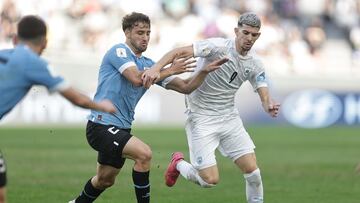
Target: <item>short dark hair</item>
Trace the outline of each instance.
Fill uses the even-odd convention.
[[[17,26],[17,29],[18,37],[23,40],[33,40],[37,39],[41,37],[45,37],[47,32],[46,24],[45,23],[40,17],[33,15],[30,15],[22,17]]]
[[[238,26],[240,27],[244,25],[244,24],[249,26],[254,27],[260,28],[261,26],[261,21],[259,17],[254,13],[250,12],[248,12],[241,15],[240,16],[238,22]]]
[[[126,28],[127,29],[132,29],[135,25],[136,27],[137,23],[141,22],[149,25],[150,28],[150,20],[148,16],[144,14],[135,12],[131,12],[133,13],[127,15],[123,17],[122,22],[122,28],[125,33]]]

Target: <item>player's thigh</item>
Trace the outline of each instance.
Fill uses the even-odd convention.
[[[122,153],[124,157],[129,158],[133,160],[147,160],[151,159],[152,154],[151,149],[150,147],[138,138],[134,136],[132,136],[125,145]]]
[[[222,132],[220,135],[221,139],[219,146],[219,150],[224,156],[229,158],[234,161],[238,159],[240,157],[250,153],[254,153],[254,150],[255,146],[250,136],[243,126],[240,118],[236,116],[230,116],[223,125]]]
[[[86,135],[89,145],[98,152],[98,157],[97,162],[103,165],[108,165],[119,169],[123,166],[125,162],[125,158],[123,157],[122,152],[124,147],[132,136],[130,133],[130,129],[122,129],[112,125],[105,125],[92,122],[88,120],[86,131]]]
[[[215,151],[219,144],[219,138],[217,135],[217,130],[221,125],[215,117],[210,117],[198,115],[192,115],[188,117],[186,123],[185,128],[187,136],[191,164],[198,170],[204,169],[216,165]]]
[[[88,142],[92,148],[100,153],[107,154],[112,154],[113,156],[117,156],[121,157],[122,153],[124,147],[132,136],[130,133],[130,129],[122,129],[112,125],[104,125],[96,123],[89,121],[87,125],[86,133]]]
[[[255,153],[250,153],[242,156],[235,160],[235,164],[238,166],[243,173],[250,173],[258,168],[257,164],[256,157]]]

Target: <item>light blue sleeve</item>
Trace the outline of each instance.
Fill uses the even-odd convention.
[[[32,58],[29,63],[27,68],[26,66],[25,71],[26,78],[31,82],[29,83],[31,83],[35,85],[42,85],[46,87],[50,92],[52,92],[64,89],[67,85],[65,85],[65,82],[63,78],[59,76],[54,76],[50,71],[49,66],[48,68],[48,63],[40,58]]]
[[[134,61],[131,57],[131,54],[125,46],[120,46],[116,47],[111,48],[107,54],[108,59],[111,65],[115,68],[121,73],[123,73],[124,70],[132,66],[136,66],[135,62]]]

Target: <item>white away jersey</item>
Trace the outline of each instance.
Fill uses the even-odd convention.
[[[198,71],[207,64],[217,59],[226,57],[230,60],[217,70],[208,74],[201,86],[188,95],[186,95],[186,107],[192,112],[209,115],[219,115],[233,112],[235,108],[234,103],[235,95],[237,91],[244,82],[248,80],[254,89],[255,90],[261,87],[267,87],[264,69],[262,62],[251,53],[245,56],[241,56],[236,50],[234,39],[213,38],[193,43],[194,56],[199,58],[195,72]]]

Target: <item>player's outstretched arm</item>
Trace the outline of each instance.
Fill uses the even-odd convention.
[[[115,113],[116,109],[110,100],[105,100],[98,102],[94,102],[87,96],[77,91],[71,87],[70,87],[66,89],[59,92],[63,96],[72,103],[83,108],[97,110],[110,113]]]
[[[147,88],[148,88],[158,80],[160,76],[160,72],[162,68],[174,61],[175,58],[182,58],[190,56],[193,57],[194,54],[192,45],[189,46],[187,46],[174,49],[165,54],[151,69],[145,71],[142,75],[143,86]]]
[[[279,112],[280,107],[280,103],[279,103],[275,101],[271,98],[267,87],[261,87],[257,89],[257,91],[260,97],[262,104],[263,107],[266,112],[270,114],[269,115],[273,117],[277,117]]]
[[[180,58],[175,58],[170,67],[161,70],[159,80],[158,78],[155,82],[161,81],[166,78],[172,75],[175,75],[187,72],[194,72],[194,68],[196,67],[196,61],[193,57],[189,56],[188,57]]]
[[[166,85],[166,89],[171,89],[178,92],[185,94],[189,94],[201,85],[208,74],[209,73],[216,70],[220,68],[220,66],[227,62],[230,59],[226,58],[222,58],[214,61],[201,69],[198,73],[193,76],[189,78],[184,80],[177,77],[172,80]]]

